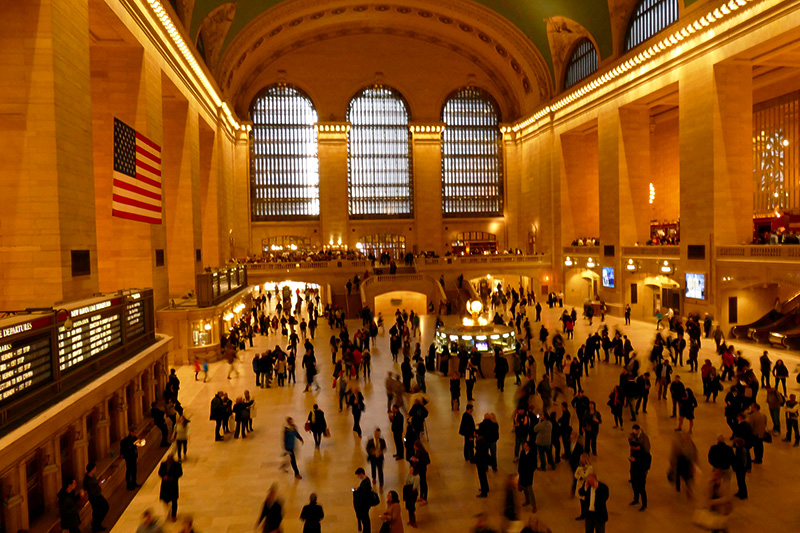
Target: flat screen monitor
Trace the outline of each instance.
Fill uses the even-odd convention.
[[[687,273],[685,275],[685,296],[689,298],[705,300],[705,275],[697,273]]]
[[[475,348],[479,351],[483,352],[484,351],[488,351],[489,349],[489,343],[486,341],[476,341],[474,344]]]
[[[615,273],[614,268],[610,267],[602,267],[602,283],[603,287],[610,288],[615,288]]]

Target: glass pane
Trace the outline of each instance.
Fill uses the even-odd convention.
[[[290,86],[280,85],[265,90],[253,102],[250,111],[253,128],[251,135],[251,213],[253,221],[318,218],[319,214],[319,172],[317,136],[314,126],[317,121],[317,113],[310,98],[297,89]]]
[[[566,70],[565,81],[565,88],[568,88],[597,71],[598,65],[597,53],[592,43],[587,39],[583,39],[575,49],[571,57]]]
[[[629,51],[658,33],[679,19],[678,0],[640,0],[633,15],[630,19],[626,36],[625,51]]]
[[[349,213],[352,218],[375,218],[386,217],[409,218],[413,216],[413,191],[408,108],[402,96],[396,91],[387,87],[375,86],[364,90],[351,101],[346,114],[351,126],[348,139],[349,190]]]
[[[469,87],[458,91],[445,102],[441,119],[446,123],[442,145],[442,201],[443,217],[471,216],[501,216],[503,211],[502,137],[499,127],[500,119],[496,104],[490,95],[481,89]]]

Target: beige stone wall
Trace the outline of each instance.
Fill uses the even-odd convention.
[[[9,309],[48,305],[58,301],[86,296],[97,290],[95,229],[92,220],[93,192],[91,184],[92,151],[90,97],[83,89],[89,79],[88,42],[88,9],[86,0],[56,2],[34,0],[20,4],[4,2],[0,8],[3,29],[0,45],[4,51],[0,63],[4,75],[0,85],[3,118],[0,130],[0,158],[3,170],[0,174],[4,203],[0,216],[0,308]],[[90,250],[92,261],[92,275],[73,278],[71,273],[70,250]]]

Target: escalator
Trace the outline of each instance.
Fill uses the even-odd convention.
[[[775,331],[789,329],[794,325],[791,316],[795,314],[800,308],[800,292],[781,304],[780,311],[773,309],[757,320],[749,324],[733,326],[730,332],[731,338],[740,339],[746,339],[766,341],[769,336],[769,332],[775,330]]]

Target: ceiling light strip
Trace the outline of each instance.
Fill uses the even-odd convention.
[[[146,0],[161,23],[163,28],[173,41],[173,43],[179,50],[197,78],[201,83],[208,93],[216,106],[221,112],[225,119],[233,130],[246,130],[247,126],[239,123],[233,115],[227,103],[223,102],[215,89],[206,76],[191,50],[159,0]]]
[[[740,9],[759,0],[730,0],[725,3],[654,44],[642,52],[628,59],[623,63],[566,95],[552,104],[544,107],[526,119],[513,125],[512,129],[515,133],[531,125],[552,112],[557,111],[599,88],[645,62],[663,54],[672,47],[691,35],[706,28],[710,25],[727,19]]]

